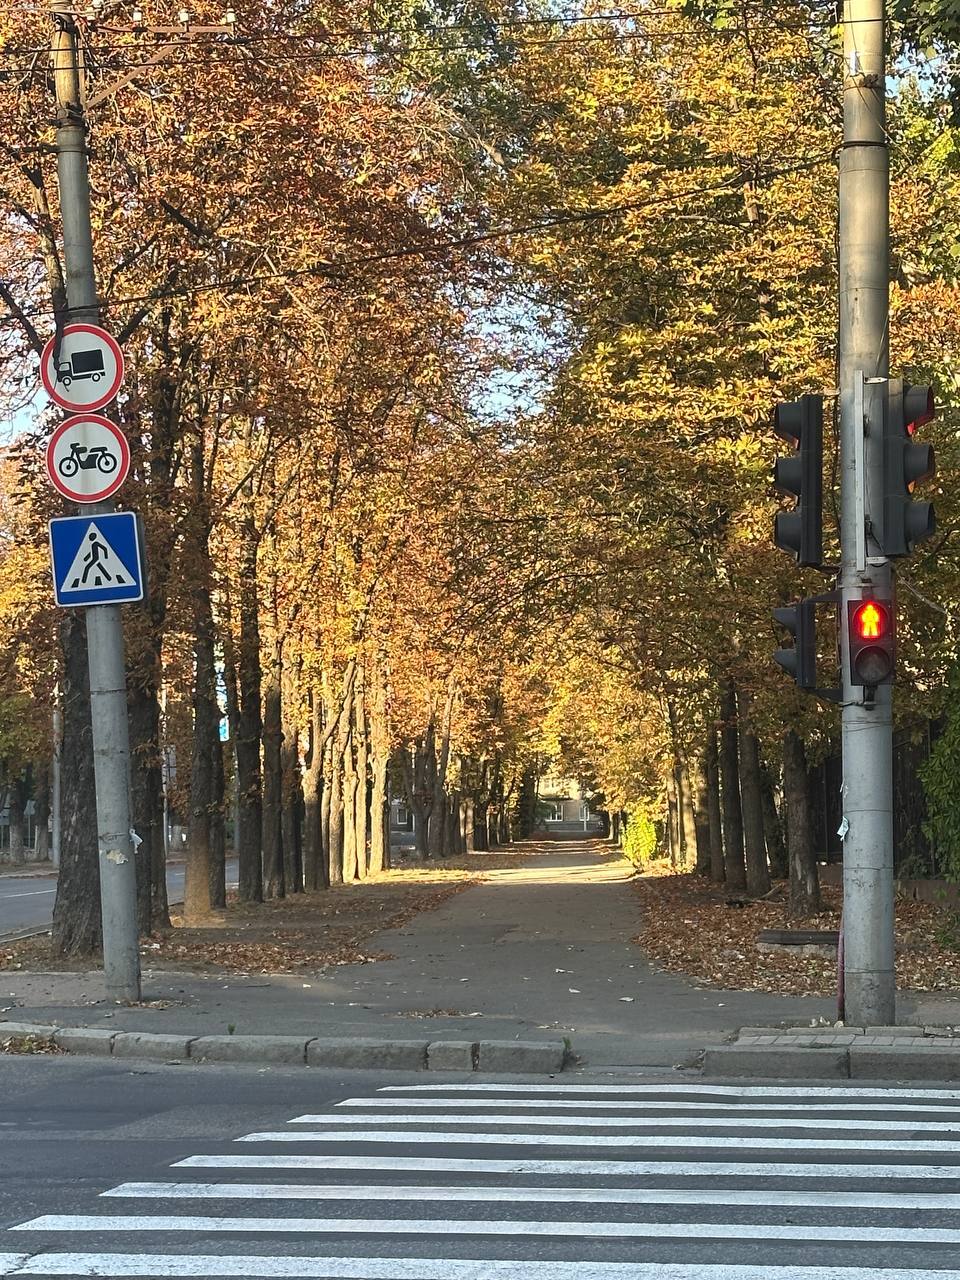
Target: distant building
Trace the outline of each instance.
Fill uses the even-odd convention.
[[[604,817],[592,808],[591,797],[576,781],[556,775],[547,774],[540,781],[537,811],[536,834],[545,835],[550,838],[571,838],[602,834],[605,829]]]

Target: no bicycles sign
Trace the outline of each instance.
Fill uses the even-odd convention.
[[[130,466],[130,452],[128,443],[122,431],[110,420],[98,414],[84,414],[67,420],[56,429],[48,442],[45,459],[48,478],[55,488],[67,499],[80,503],[98,502],[111,497],[122,485],[128,474]]]

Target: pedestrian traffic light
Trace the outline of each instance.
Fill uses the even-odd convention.
[[[892,599],[869,598],[848,601],[848,626],[850,681],[852,685],[872,687],[893,682],[895,662],[895,617]]]
[[[779,512],[775,519],[774,539],[777,546],[793,555],[799,565],[818,567],[822,565],[822,510],[823,400],[820,395],[804,395],[798,401],[782,403],[776,407],[774,426],[778,435],[790,442],[797,451],[796,456],[778,459],[775,465],[774,484],[780,492],[793,495],[799,500],[794,510]]]
[[[925,385],[911,386],[897,377],[888,380],[883,442],[883,463],[882,528],[876,532],[884,556],[897,557],[907,555],[916,543],[930,537],[936,528],[934,508],[930,502],[913,500],[912,492],[916,483],[934,475],[935,459],[933,446],[912,440],[916,429],[936,416],[932,388]],[[870,511],[875,522],[878,513]]]
[[[815,598],[807,598],[790,606],[774,609],[773,614],[775,621],[789,631],[794,637],[794,646],[790,648],[780,648],[774,652],[774,660],[795,679],[798,689],[812,689],[816,688],[816,633]]]

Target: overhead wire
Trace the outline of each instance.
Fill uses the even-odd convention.
[[[174,298],[196,296],[213,292],[235,293],[254,286],[274,282],[283,283],[312,278],[342,279],[357,269],[411,257],[424,257],[460,251],[498,240],[538,234],[550,229],[613,218],[697,196],[739,189],[743,175],[739,172],[719,183],[616,206],[560,214],[531,223],[476,232],[453,239],[402,245],[374,254],[316,263],[307,267],[239,275],[223,280],[211,281],[138,295],[103,299],[104,310],[152,303]],[[812,169],[834,159],[834,152],[828,152],[782,169],[767,171],[766,177],[782,176]],[[51,306],[21,308],[22,315],[28,319],[55,314]],[[10,323],[15,317],[0,318],[0,324]]]

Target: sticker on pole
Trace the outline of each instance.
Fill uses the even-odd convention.
[[[115,339],[101,327],[75,322],[64,327],[58,349],[56,335],[46,343],[41,358],[41,375],[44,387],[55,403],[67,410],[96,410],[106,405],[117,395],[124,376],[124,359],[122,351]]]
[[[55,601],[64,608],[140,601],[144,596],[144,579],[137,515],[131,511],[100,515],[56,518],[48,522]]]
[[[64,497],[79,503],[97,502],[109,498],[121,487],[130,470],[130,452],[128,443],[122,431],[110,420],[97,414],[87,414],[68,419],[56,429],[48,442],[45,459],[47,474],[51,483]]]

